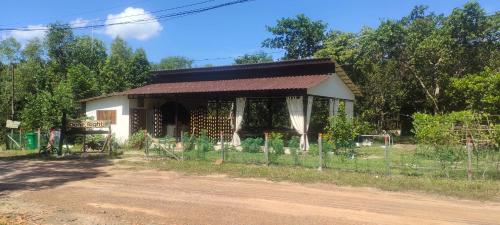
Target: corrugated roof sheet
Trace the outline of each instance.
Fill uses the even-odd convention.
[[[329,75],[308,75],[306,76],[275,77],[257,78],[237,79],[227,80],[201,81],[168,83],[162,83],[152,84],[122,92],[123,95],[163,94],[188,93],[226,92],[241,91],[277,90],[290,89],[306,89],[314,86],[327,79]]]

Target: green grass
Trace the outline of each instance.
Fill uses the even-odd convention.
[[[213,162],[203,160],[179,161],[170,160],[152,161],[147,162],[143,161],[129,161],[125,158],[124,160],[120,160],[117,164],[128,166],[133,169],[156,169],[182,172],[189,175],[225,174],[231,177],[250,178],[260,178],[275,181],[286,181],[300,183],[321,183],[334,184],[344,186],[367,187],[372,187],[390,191],[415,191],[476,200],[485,200],[500,201],[500,181],[473,181],[459,180],[425,177],[411,177],[398,175],[386,176],[363,173],[349,172],[327,169],[321,172],[314,169],[300,167],[278,166],[268,166],[250,165],[235,163],[226,163],[222,165],[214,165]]]

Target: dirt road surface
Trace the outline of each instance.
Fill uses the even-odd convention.
[[[369,188],[338,187],[333,185],[312,184],[308,185],[247,179],[236,179],[223,176],[188,176],[173,172],[150,170],[133,170],[120,168],[105,160],[47,161],[19,160],[15,161],[0,161],[0,215],[14,216],[22,215],[25,222],[36,224],[500,224],[500,203],[460,200],[421,194],[387,192]]]

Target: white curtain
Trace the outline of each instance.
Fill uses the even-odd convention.
[[[312,104],[313,102],[313,97],[309,95],[307,103],[307,110],[305,124],[304,123],[304,114],[303,97],[287,97],[286,101],[292,124],[295,129],[301,136],[300,141],[300,145],[301,149],[308,149],[309,145],[307,137],[307,132],[311,115]]]
[[[329,99],[329,117],[332,117],[334,114],[334,109],[335,99]]]
[[[241,125],[242,125],[244,111],[246,102],[246,98],[236,98],[236,111],[234,127],[234,131],[232,140],[232,144],[235,146],[237,146],[241,145],[241,141],[239,136],[237,132],[241,129]]]

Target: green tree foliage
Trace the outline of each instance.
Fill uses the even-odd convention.
[[[321,49],[323,41],[324,41],[327,24],[321,21],[313,21],[302,13],[293,18],[283,18],[277,21],[276,26],[267,26],[266,28],[274,37],[263,40],[262,47],[281,49],[287,50],[284,57],[286,59],[299,59],[313,56],[315,52]]]
[[[500,72],[486,68],[486,70],[476,74],[472,74],[465,76],[462,78],[452,78],[451,83],[451,87],[454,89],[453,94],[459,103],[461,98],[464,102],[466,109],[493,114],[498,114],[500,106]]]
[[[378,125],[378,129],[389,129],[393,120],[403,121],[403,131],[408,130],[411,124],[404,121],[411,121],[409,115],[421,111],[440,113],[469,108],[477,110],[500,111],[499,106],[493,107],[494,98],[489,98],[487,105],[471,105],[470,101],[477,101],[478,98],[468,100],[470,104],[464,104],[457,93],[462,92],[472,99],[478,94],[471,85],[461,85],[460,79],[472,76],[467,74],[483,74],[482,77],[490,81],[495,79],[494,73],[480,73],[487,67],[496,69],[500,64],[498,59],[500,54],[499,13],[487,15],[477,2],[468,2],[463,7],[454,9],[449,16],[433,14],[424,6],[417,6],[406,16],[398,20],[383,20],[377,28],[364,28],[357,34],[333,31],[328,34],[322,49],[315,53],[315,57],[331,57],[341,64],[346,65],[346,70],[350,76],[362,89],[364,96],[357,101],[356,110],[361,117]],[[492,90],[495,86],[483,87]],[[487,109],[479,109],[483,107],[490,107]]]
[[[61,77],[65,77],[68,65],[71,63],[73,46],[74,42],[74,35],[70,25],[66,24],[59,23],[55,23],[48,26],[49,29],[46,36],[46,43],[48,55],[50,58],[49,64],[53,71],[54,75]]]
[[[183,69],[192,68],[193,62],[193,60],[185,57],[179,56],[171,56],[161,59],[161,60],[159,64],[155,64],[151,67],[156,70],[166,70]]]
[[[324,137],[328,142],[338,148],[351,146],[355,138],[359,135],[360,127],[355,120],[348,118],[345,112],[345,104],[340,104],[337,115],[330,117],[328,127],[327,125],[326,131],[327,131]]]
[[[242,56],[240,56],[236,58],[234,63],[237,64],[247,64],[260,63],[273,62],[273,59],[271,55],[261,51],[262,52],[259,52],[251,54],[246,54]]]
[[[102,73],[98,80],[102,87],[101,92],[104,93],[108,93],[117,92],[136,87],[146,84],[150,79],[149,75],[150,67],[146,54],[143,49],[138,49],[134,52],[130,46],[125,41],[118,36],[112,43],[110,56],[106,60]]]
[[[62,114],[66,113],[70,118],[76,118],[82,116],[77,103],[81,99],[97,96],[106,93],[114,92],[146,84],[150,80],[149,75],[150,66],[146,54],[143,49],[133,50],[121,37],[114,40],[108,57],[103,41],[86,36],[75,36],[70,28],[66,25],[56,23],[50,25],[45,38],[29,40],[23,47],[11,37],[0,42],[0,103],[0,120],[4,121],[10,117],[10,105],[12,80],[10,63],[15,64],[14,83],[15,94],[14,101],[16,113],[15,119],[20,120],[23,128],[28,130],[39,128],[47,129],[60,126]],[[4,136],[5,129],[0,127],[0,142]]]
[[[72,45],[72,64],[81,64],[96,72],[100,70],[103,67],[107,57],[106,49],[104,44],[101,40],[89,37],[90,36],[77,36]]]

